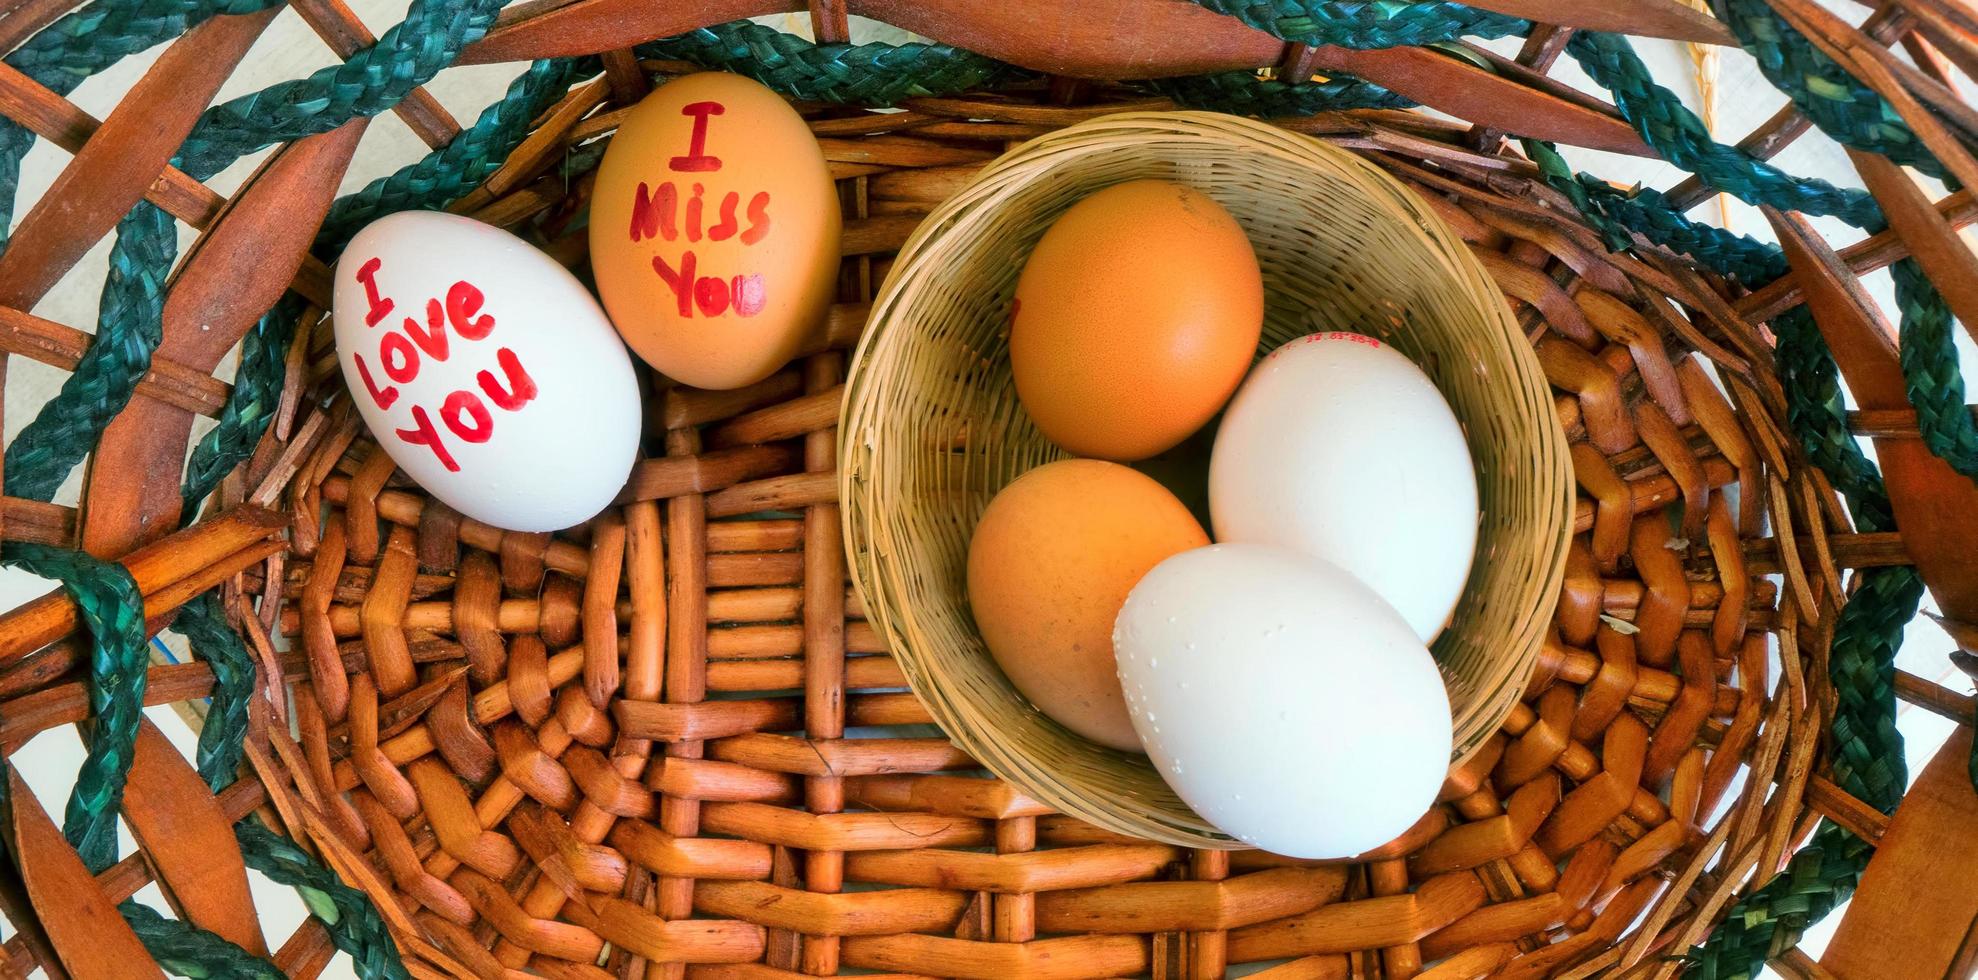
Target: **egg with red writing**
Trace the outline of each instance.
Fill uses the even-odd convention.
[[[551,531],[581,523],[607,506],[625,484],[636,454],[641,423],[640,398],[630,357],[597,302],[569,271],[509,232],[463,217],[433,212],[403,212],[379,219],[361,230],[346,247],[333,274],[334,331],[339,364],[365,424],[399,468],[432,495],[467,517],[510,531]]]
[[[757,82],[732,74],[705,72],[666,83],[633,108],[620,125],[599,166],[590,215],[589,244],[596,285],[612,320],[633,350],[661,373],[696,388],[733,389],[760,381],[785,365],[822,324],[835,290],[841,223],[838,198],[823,154],[804,121],[780,96]]]

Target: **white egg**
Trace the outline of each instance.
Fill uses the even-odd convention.
[[[1157,565],[1133,588],[1116,622],[1115,644],[1119,673],[1136,730],[1159,773],[1198,814],[1238,839],[1285,856],[1338,859],[1371,850],[1402,834],[1432,806],[1450,763],[1452,728],[1446,689],[1426,648],[1402,618],[1350,574],[1309,555],[1262,545],[1220,544],[1181,553]]]
[[[622,489],[635,458],[641,422],[640,399],[628,352],[596,301],[573,275],[529,244],[502,230],[457,215],[404,211],[376,220],[353,237],[335,268],[333,306],[336,347],[345,378],[366,425],[398,466],[424,489],[465,516],[511,531],[548,531],[572,526],[597,514]]]
[[[1450,619],[1467,580],[1476,546],[1479,515],[1475,473],[1463,431],[1433,382],[1410,360],[1380,340],[1355,333],[1316,333],[1284,344],[1256,366],[1230,405],[1215,440],[1208,487],[1214,534],[1217,541],[1277,544],[1322,557],[1352,573],[1387,600],[1426,642],[1434,638]]]

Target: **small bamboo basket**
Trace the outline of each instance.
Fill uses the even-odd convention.
[[[1018,403],[1008,358],[1007,328],[1017,275],[1036,240],[1072,204],[1103,186],[1155,177],[1194,185],[1226,207],[1250,235],[1266,285],[1266,313],[1258,357],[1314,330],[1349,330],[1381,337],[1428,371],[1466,430],[1478,476],[1482,514],[1477,559],[1454,620],[1433,645],[1454,709],[1456,763],[1478,752],[1514,706],[1530,677],[1557,599],[1573,526],[1573,479],[1567,444],[1542,370],[1519,325],[1481,264],[1419,196],[1361,157],[1252,120],[1204,112],[1135,112],[1102,117],[1030,141],[989,166],[929,217],[903,247],[879,295],[849,375],[840,431],[840,491],[849,559],[870,620],[943,730],[982,764],[1045,803],[1108,829],[1185,846],[1239,846],[1183,804],[1144,756],[1111,750],[1074,734],[1030,705],[996,667],[969,613],[964,576],[969,537],[992,495],[1027,469],[1066,455],[1041,434]]]

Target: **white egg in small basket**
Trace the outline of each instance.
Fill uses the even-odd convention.
[[[1479,531],[1477,480],[1463,431],[1435,384],[1408,358],[1380,340],[1356,333],[1320,332],[1285,343],[1256,366],[1231,403],[1216,437],[1208,482],[1215,540],[1280,545],[1324,558],[1350,572],[1390,602],[1425,642],[1433,639],[1449,621],[1469,577]]]
[[[1119,674],[1135,728],[1159,773],[1194,811],[1237,839],[1292,858],[1342,858],[1374,849],[1406,831],[1434,802],[1449,764],[1452,730],[1448,697],[1434,662],[1410,626],[1367,587],[1333,565],[1294,551],[1261,545],[1221,544],[1184,552],[1156,565],[1133,589],[1117,620],[1114,642]]]

